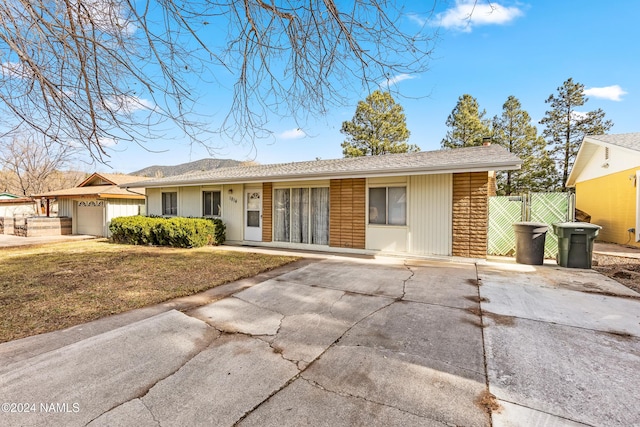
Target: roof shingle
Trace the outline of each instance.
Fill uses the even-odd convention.
[[[640,133],[627,133],[623,134],[617,134],[595,135],[589,135],[584,139],[599,141],[608,144],[614,145],[625,148],[637,151],[640,151]]]
[[[304,179],[316,179],[342,177],[359,177],[407,174],[422,174],[477,170],[496,170],[519,169],[522,160],[499,145],[485,146],[411,153],[336,159],[262,165],[230,167],[201,172],[125,184],[121,187],[151,187],[181,185],[193,185],[205,183],[231,183]]]

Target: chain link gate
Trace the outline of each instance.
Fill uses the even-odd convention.
[[[545,241],[545,258],[555,259],[558,251],[557,237],[553,232],[552,223],[573,221],[574,203],[574,196],[569,193],[531,193],[523,196],[495,196],[489,197],[488,246],[488,255],[505,256],[514,256],[516,243],[515,233],[513,227],[514,222],[529,221],[544,223],[549,226]]]

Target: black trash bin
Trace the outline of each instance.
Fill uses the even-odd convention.
[[[538,265],[542,265],[544,261],[544,252],[546,233],[548,229],[548,225],[543,223],[529,222],[520,222],[513,224],[516,237],[516,262],[521,264]]]
[[[599,232],[602,227],[594,224],[582,222],[565,222],[553,224],[554,233],[558,236],[558,251],[557,262],[561,267],[590,269],[592,266],[593,243]]]

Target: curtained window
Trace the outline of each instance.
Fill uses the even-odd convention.
[[[329,245],[329,188],[311,188],[311,243],[321,245]]]
[[[162,214],[170,216],[177,216],[177,192],[162,192]]]
[[[274,210],[273,214],[274,232],[274,241],[283,242],[290,242],[290,189],[276,189],[274,196]]]
[[[274,234],[274,241],[284,242],[326,245],[328,244],[329,216],[329,188],[290,188],[286,189],[276,189],[274,193],[274,210],[273,214]]]

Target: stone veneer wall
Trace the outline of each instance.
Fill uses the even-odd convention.
[[[459,173],[453,174],[453,205],[452,220],[453,230],[452,255],[471,258],[486,258],[487,251],[489,174],[485,172],[474,172],[470,173]]]

